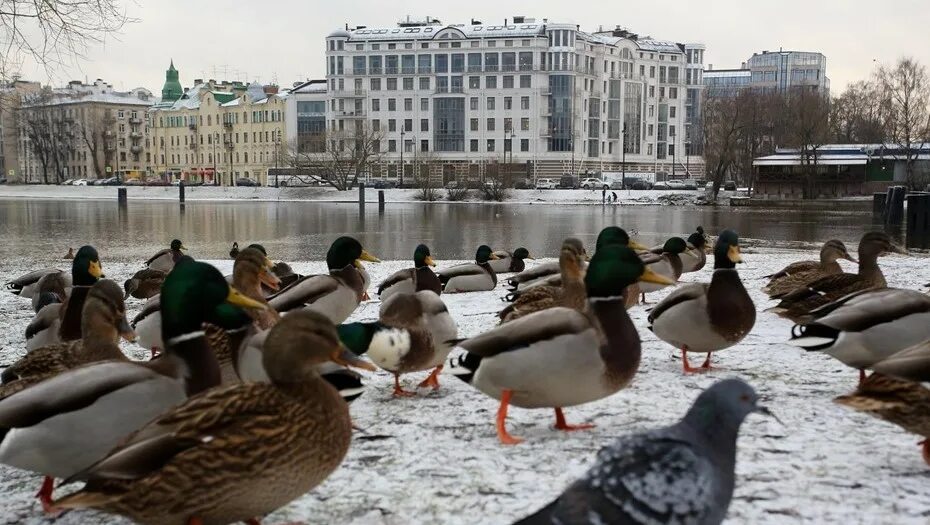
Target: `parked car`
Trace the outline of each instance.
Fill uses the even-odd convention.
[[[89,182],[85,179],[78,179],[73,182],[73,186],[87,186]]]
[[[104,180],[101,185],[108,186],[119,186],[123,185],[123,184],[118,177],[112,177],[110,178],[104,179]]]
[[[735,182],[736,181],[729,180],[725,181],[723,185],[723,189],[727,191],[735,191],[737,190],[737,186]]]
[[[383,179],[375,180],[372,187],[375,189],[392,189],[396,188],[397,184],[393,181]]]
[[[60,184],[65,185],[72,185],[75,179],[70,178],[65,180]]]
[[[144,184],[142,180],[138,178],[130,178],[130,179],[125,180],[124,185],[129,186],[141,186]]]
[[[0,185],[7,184],[7,178],[3,177],[0,177]]]
[[[258,182],[250,178],[240,178],[236,180],[236,186],[254,187],[261,186]]]
[[[669,182],[670,181],[658,181],[653,185],[653,189],[660,190],[666,190],[671,189]]]
[[[550,190],[558,188],[558,183],[555,179],[547,178],[541,178],[536,180],[535,189],[540,190]]]
[[[584,178],[581,183],[581,188],[586,189],[609,189],[610,185],[606,182],[600,179],[596,178]]]
[[[626,184],[627,188],[635,190],[646,190],[653,189],[653,182],[643,179],[630,177],[626,179]]]
[[[693,179],[684,179],[686,180],[682,181],[684,185],[684,189],[689,190],[697,190],[699,186],[699,182],[697,180]]]
[[[558,188],[563,189],[573,189],[577,188],[574,176],[568,175],[564,175],[560,178]]]
[[[686,189],[686,184],[681,180],[667,180],[668,189],[675,190],[682,190]]]
[[[159,179],[154,179],[150,180],[146,180],[143,184],[146,186],[165,186],[169,185],[166,181]]]

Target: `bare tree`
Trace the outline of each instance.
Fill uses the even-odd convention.
[[[0,0],[0,41],[4,48],[0,58],[0,77],[14,70],[17,63],[27,60],[33,61],[51,71],[72,59],[82,57],[89,45],[103,42],[107,36],[119,31],[127,24],[136,21],[126,14],[119,0]]]
[[[858,143],[883,143],[883,126],[881,112],[882,106],[880,98],[880,89],[875,82],[859,81],[850,84],[844,92],[832,101],[830,121],[832,140],[841,143],[851,144]]]
[[[306,143],[300,142],[291,145],[288,155],[288,163],[295,171],[294,177],[304,182],[313,181],[323,182],[341,191],[354,188],[362,176],[370,172],[372,166],[380,162],[382,155],[382,133],[369,128],[363,123],[359,122],[355,129],[343,131],[330,131],[320,138],[325,147],[308,147]]]
[[[506,200],[510,197],[504,165],[494,158],[485,164],[484,181],[481,187],[481,191],[484,198],[491,201],[502,202]]]
[[[417,152],[415,151],[410,163],[412,166],[414,180],[417,190],[416,199],[424,201],[434,201],[440,199],[440,184],[437,183],[436,172],[441,169],[438,159],[432,152]]]
[[[812,199],[818,197],[815,193],[815,181],[819,170],[818,166],[821,147],[828,142],[830,134],[829,118],[830,114],[829,100],[820,93],[804,89],[799,89],[790,93],[786,100],[786,115],[790,118],[790,123],[787,129],[788,137],[788,145],[797,149],[799,153],[801,166],[804,173],[805,181],[803,194],[805,199]]]
[[[20,112],[21,121],[20,125],[26,136],[29,152],[41,166],[43,183],[49,184],[49,168],[53,161],[53,153],[54,149],[50,124],[43,111],[39,110],[24,110]]]
[[[918,154],[919,143],[930,139],[930,80],[925,67],[912,58],[906,57],[899,60],[894,67],[880,66],[875,75],[877,83],[880,87],[880,96],[883,107],[885,137],[895,146],[903,149],[907,182],[913,189],[925,183],[915,170],[915,164]]]
[[[732,97],[721,97],[707,100],[703,111],[702,134],[704,141],[704,150],[705,160],[708,177],[713,183],[712,195],[715,201],[726,176],[730,173],[737,161],[739,143],[742,130],[741,105],[739,99]]]
[[[110,165],[115,148],[109,147],[114,138],[113,128],[116,122],[110,111],[102,108],[89,109],[79,126],[79,137],[87,149],[92,158],[95,174],[98,179],[105,177],[105,166]]]

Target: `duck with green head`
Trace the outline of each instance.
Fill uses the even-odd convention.
[[[328,250],[326,259],[330,274],[305,276],[267,299],[270,306],[283,315],[297,309],[308,309],[323,314],[336,324],[343,322],[355,310],[366,295],[364,268],[361,261],[380,262],[380,260],[367,252],[357,240],[351,237],[340,237],[334,241]]]
[[[162,271],[166,273],[170,272],[183,255],[183,251],[187,249],[180,240],[175,239],[170,242],[169,248],[161,250],[147,260],[144,264],[148,268]]]
[[[442,293],[442,285],[439,279],[431,268],[437,266],[431,255],[429,247],[424,244],[420,244],[415,248],[413,262],[415,266],[394,273],[382,282],[378,288],[378,295],[382,301],[386,300],[396,293],[413,293],[426,290],[432,291],[438,295]]]
[[[492,269],[498,274],[509,273],[518,273],[525,270],[525,259],[533,260],[528,249],[524,247],[520,247],[511,252],[505,250],[495,251],[494,255],[498,258],[489,262]]]
[[[712,353],[736,345],[746,337],[753,327],[756,319],[755,307],[735,268],[737,263],[742,262],[737,233],[731,230],[724,230],[718,237],[714,250],[714,272],[710,283],[692,283],[679,287],[656,305],[650,312],[648,319],[650,328],[657,337],[682,351],[683,371],[687,373],[708,370]],[[687,359],[687,352],[706,353],[707,357],[701,368],[692,368]]]
[[[656,273],[666,277],[673,282],[677,282],[683,271],[683,264],[680,255],[688,250],[686,241],[679,237],[672,237],[665,242],[658,254],[650,252],[639,254],[645,265]],[[642,297],[642,301],[645,305],[645,294],[654,292],[664,288],[667,286],[650,283],[642,283],[638,285]]]
[[[704,234],[703,228],[699,227],[697,231],[689,235],[687,239],[687,249],[679,255],[682,262],[682,273],[690,273],[700,271],[706,265],[707,255],[711,248],[707,245],[707,240]]]
[[[218,270],[204,263],[182,261],[165,281],[161,295],[162,335],[165,342],[165,352],[162,358],[144,363],[120,360],[98,362],[68,371],[0,401],[0,463],[54,477],[67,478],[91,466],[102,458],[127,435],[166,410],[190,396],[219,384],[220,372],[212,350],[204,338],[203,324],[208,314],[225,301],[250,309],[263,307],[230,287]],[[48,478],[39,497],[47,504],[50,500],[52,483]]]
[[[81,319],[83,307],[90,288],[104,275],[97,250],[91,246],[83,246],[78,251],[72,263],[71,291],[62,303],[51,304],[41,309],[26,328],[25,337],[27,350],[33,350],[44,346],[81,339]]]
[[[412,396],[416,394],[402,389],[399,379],[402,374],[430,370],[431,374],[418,386],[422,388],[429,387],[435,390],[439,388],[438,376],[452,347],[450,342],[458,337],[457,327],[444,303],[436,293],[427,290],[414,293],[397,293],[381,303],[378,322],[363,322],[339,325],[340,336],[346,346],[357,355],[367,354],[378,367],[393,374],[395,379],[394,396]]]
[[[497,259],[490,247],[486,245],[482,245],[476,250],[475,263],[457,265],[437,272],[439,279],[442,284],[444,293],[456,293],[482,291],[489,291],[494,289],[497,283],[496,274],[488,262]]]
[[[554,408],[557,430],[574,430],[588,427],[567,425],[562,411],[564,407],[579,405],[607,397],[626,387],[638,369],[641,353],[640,338],[624,306],[623,293],[628,284],[641,280],[669,283],[668,279],[650,271],[629,247],[608,243],[596,252],[585,275],[588,306],[586,313],[563,307],[547,309],[499,326],[483,334],[458,343],[466,352],[450,360],[451,372],[487,395],[500,401],[497,417],[497,430],[501,443],[512,444],[520,442],[506,431],[505,423],[509,404],[525,408]]]

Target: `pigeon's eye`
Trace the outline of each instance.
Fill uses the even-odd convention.
[[[740,400],[742,401],[749,402],[750,400],[750,396],[747,394],[743,394],[740,396]]]

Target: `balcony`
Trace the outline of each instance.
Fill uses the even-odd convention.
[[[442,87],[437,87],[433,94],[464,94],[465,90],[463,86],[444,86]]]
[[[233,123],[230,121],[224,121],[223,124],[224,127],[230,129],[233,127]]]
[[[346,90],[340,90],[335,92],[335,98],[363,98],[367,96],[367,91],[364,89],[348,89]]]
[[[132,131],[130,134],[130,138],[137,140],[143,138],[143,136],[142,132],[138,131]]]
[[[129,119],[129,123],[132,125],[141,125],[143,121],[142,120],[142,119],[135,117]]]
[[[197,129],[197,124],[195,123],[190,123],[188,127],[189,127],[189,130],[194,131]]]
[[[194,150],[198,149],[199,145],[196,142],[192,142],[188,144],[189,149]]]
[[[234,149],[234,143],[229,141],[225,141],[227,142],[224,142],[224,147],[225,145],[226,149],[230,150]]]
[[[363,109],[356,109],[354,110],[345,110],[336,112],[336,116],[342,118],[364,118],[366,115],[366,111]]]
[[[131,154],[132,153],[136,155],[140,154],[144,148],[140,145],[134,145],[130,147]]]

